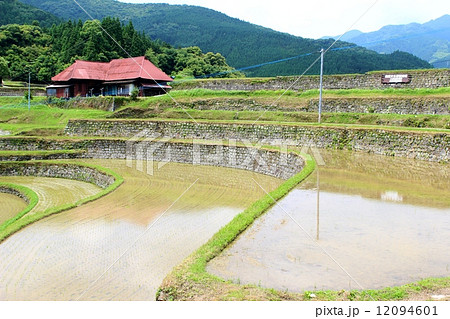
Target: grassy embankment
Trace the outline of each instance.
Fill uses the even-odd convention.
[[[423,300],[428,292],[448,288],[450,284],[450,277],[444,278],[430,278],[414,283],[398,287],[390,287],[379,290],[325,291],[306,291],[302,293],[292,293],[268,289],[253,285],[241,285],[222,279],[207,272],[206,267],[208,262],[217,256],[228,246],[259,217],[267,211],[315,170],[315,163],[309,155],[303,155],[306,159],[306,166],[302,171],[285,182],[273,191],[254,203],[225,226],[205,244],[187,258],[165,278],[157,293],[157,299],[164,300],[397,300],[414,299]]]
[[[260,299],[264,300],[273,299],[284,299],[285,294],[274,290],[268,290],[255,287],[238,285],[227,282],[206,272],[206,268],[207,262],[217,256],[261,215],[265,212],[314,171],[315,167],[315,161],[308,155],[302,155],[305,159],[306,164],[302,171],[289,179],[282,184],[276,189],[254,203],[243,212],[236,216],[230,223],[225,226],[217,233],[205,244],[187,258],[167,276],[157,294],[157,298],[168,300],[202,300],[219,299],[223,300],[234,299],[234,295],[240,295],[244,299]]]
[[[110,112],[92,109],[64,109],[48,106],[44,104],[45,99],[35,98],[35,103],[40,103],[32,106],[29,112],[26,105],[20,103],[24,98],[6,97],[0,97],[0,129],[9,132],[14,135],[34,135],[38,136],[49,135],[61,135],[69,119],[98,119],[105,118],[112,113]]]
[[[20,212],[15,216],[11,218],[0,224],[0,234],[10,225],[12,224],[32,210],[38,203],[38,197],[36,193],[32,190],[24,186],[7,183],[0,183],[0,189],[3,188],[12,189],[16,191],[21,194],[23,198],[27,201],[28,205]]]
[[[317,113],[304,111],[303,108],[313,99],[318,99],[319,90],[313,90],[302,92],[286,91],[217,91],[202,89],[194,89],[192,90],[175,90],[170,92],[170,96],[162,96],[149,99],[145,99],[129,104],[128,108],[117,113],[115,117],[132,118],[178,119],[241,121],[280,122],[317,123]],[[322,113],[322,123],[329,124],[370,125],[450,129],[450,115],[412,115],[369,113]],[[439,89],[423,89],[349,90],[329,90],[324,92],[324,98],[384,99],[389,98],[401,99],[406,98],[450,98],[450,88],[443,88]],[[219,104],[244,104],[249,102],[249,107],[244,110],[223,110],[197,109],[205,105],[213,106]],[[255,111],[251,109],[257,107]]]
[[[273,200],[267,196],[254,204],[212,238],[208,243],[193,254],[167,278],[159,294],[168,299],[235,299],[239,300],[250,299],[286,299],[305,300],[309,299],[309,293],[299,294],[284,293],[252,286],[242,286],[226,282],[207,273],[205,269],[207,261],[215,257],[230,243],[257,217],[273,205]],[[23,106],[16,107],[13,100],[8,105],[0,98],[0,123],[0,129],[9,131],[14,134],[33,135],[51,135],[60,134],[70,118],[79,119],[105,119],[113,114],[109,112],[89,109],[61,109],[44,105],[33,106],[32,110],[26,113]],[[165,119],[190,119],[190,116],[203,121],[220,121],[233,122],[246,120],[250,122],[259,118],[262,121],[276,123],[288,122],[317,124],[317,115],[313,113],[269,111],[250,111],[240,112],[213,110],[206,111],[175,108],[169,96],[141,99],[135,102],[131,102],[126,106],[134,110],[144,110],[144,118]],[[339,113],[323,115],[324,125],[339,125],[359,127],[374,125],[378,127],[396,127],[424,126],[433,131],[440,131],[448,126],[450,116]],[[296,106],[302,98],[306,100],[317,97],[317,91],[309,91],[301,93],[288,92],[280,98],[280,92],[269,91],[249,92],[230,92],[199,90],[171,92],[172,97],[179,103],[203,101],[239,99],[248,99],[255,100],[260,104],[272,105],[276,101],[277,105]],[[450,286],[450,278],[424,280],[414,284],[374,291],[332,291],[314,292],[320,300],[364,300],[373,298],[379,300],[395,300],[407,298],[422,291],[433,290]],[[325,97],[364,97],[390,94],[397,97],[448,97],[450,90],[446,88],[435,90],[408,90],[383,91],[352,90],[325,92]],[[284,184],[271,194],[274,199],[278,199],[285,195],[293,185]],[[39,219],[57,212],[55,208],[42,215]],[[411,124],[402,126],[408,120]],[[2,230],[0,241],[4,239]],[[27,220],[28,224],[36,220]],[[64,210],[72,207],[63,207]]]
[[[15,217],[15,219],[8,223],[0,226],[0,243],[8,237],[23,228],[46,217],[65,211],[98,199],[110,193],[119,187],[124,181],[120,175],[109,169],[96,165],[91,165],[83,163],[69,162],[47,161],[41,162],[33,162],[34,165],[47,165],[51,164],[64,165],[74,165],[87,167],[95,169],[114,178],[114,183],[102,190],[97,194],[80,200],[74,203],[67,204],[56,207],[52,207],[43,211],[37,212],[30,215],[26,215],[29,210],[25,213],[21,212],[22,216],[18,217],[20,214]],[[4,162],[0,164],[0,169],[2,166],[15,165],[20,165],[22,162]]]
[[[171,97],[167,96],[144,98],[134,101],[123,102],[123,107],[114,113],[102,110],[87,108],[62,108],[44,105],[44,98],[35,98],[31,110],[26,112],[27,106],[23,98],[19,97],[0,97],[0,130],[7,131],[15,135],[23,135],[48,136],[61,134],[69,119],[85,119],[128,118],[188,120],[222,121],[233,122],[240,121],[281,123],[285,122],[317,124],[317,114],[313,112],[291,111],[271,110],[270,105],[276,105],[280,108],[296,108],[318,97],[318,90],[313,90],[302,92],[287,91],[283,96],[281,91],[216,91],[200,89],[181,91],[175,90],[171,92]],[[450,115],[411,115],[368,113],[323,113],[322,118],[322,125],[338,125],[362,127],[366,126],[442,129],[450,129]],[[393,98],[450,98],[450,87],[439,89],[402,89],[370,90],[331,90],[324,93],[324,98]],[[197,104],[212,105],[219,103],[227,104],[240,103],[240,101],[255,103],[259,106],[258,110],[229,111],[219,110],[205,110],[193,109]]]

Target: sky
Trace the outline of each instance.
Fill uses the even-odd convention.
[[[445,14],[450,14],[450,0],[305,0],[286,0],[282,1],[268,0],[130,0],[118,0],[122,2],[137,3],[163,3],[196,5],[216,10],[235,18],[273,29],[277,31],[286,32],[298,36],[317,39],[326,36],[333,36],[340,35],[350,30],[356,29],[365,32],[375,31],[386,25],[392,25],[405,24],[413,22],[423,23],[440,17]]]

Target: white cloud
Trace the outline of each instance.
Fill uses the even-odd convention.
[[[245,21],[271,28],[278,31],[287,32],[298,36],[316,38],[327,35],[336,35],[345,32],[350,28],[367,32],[377,30],[385,25],[394,24],[404,24],[414,22],[422,23],[439,17],[445,14],[450,14],[450,2],[446,0],[433,0],[429,1],[417,0],[344,0],[340,1],[332,0],[317,0],[311,1],[287,0],[283,1],[265,0],[160,0],[153,1],[149,0],[119,0],[123,2],[144,3],[163,3],[196,5],[210,8]],[[352,26],[376,1],[376,4],[359,21],[356,25]]]

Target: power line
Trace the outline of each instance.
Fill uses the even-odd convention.
[[[366,48],[377,45],[383,43],[396,42],[413,38],[420,37],[424,35],[430,34],[437,33],[450,29],[450,28],[443,28],[426,32],[418,33],[411,35],[369,42],[357,44],[353,44],[336,48],[330,49],[326,51],[338,51],[351,49],[356,48]],[[239,72],[252,69],[274,64],[285,62],[315,54],[317,52],[311,52],[290,57],[262,63],[249,66],[245,67],[237,68],[227,71],[219,72],[192,78],[181,81],[175,81],[175,83],[178,83],[194,79],[198,79],[221,76],[232,73]],[[336,39],[334,43],[338,42],[343,35]],[[445,61],[437,61],[433,63],[439,63]]]
[[[168,95],[178,107],[179,107],[197,124],[198,124],[196,120],[188,113],[184,107],[180,105],[166,89],[158,82],[154,79],[154,77],[145,70],[142,65],[139,64],[134,57],[132,57],[128,51],[124,49],[122,45],[112,36],[109,33],[101,24],[98,20],[94,19],[90,13],[82,6],[76,1],[78,0],[72,0],[78,7],[88,15],[91,20],[97,23],[97,24],[108,37],[129,57],[134,63],[140,67],[142,71],[146,74],[158,85],[160,89]]]

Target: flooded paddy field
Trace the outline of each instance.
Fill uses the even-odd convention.
[[[0,203],[1,207],[0,214],[0,224],[8,220],[16,215],[20,212],[27,207],[28,204],[21,198],[15,195],[0,192]]]
[[[268,212],[260,218],[229,247],[221,255],[210,262],[206,269],[211,273],[236,282],[295,292],[309,290],[374,289],[405,284],[425,278],[450,276],[450,174],[449,165],[341,151],[321,151],[325,164],[302,184],[290,193]]]
[[[156,291],[165,276],[178,264],[193,251],[208,240],[212,235],[253,202],[265,194],[253,180],[270,190],[276,188],[282,181],[274,178],[240,170],[169,163],[150,175],[127,166],[125,161],[115,160],[86,160],[85,162],[111,168],[124,177],[124,183],[112,193],[93,202],[45,219],[28,226],[0,244],[0,300],[154,300]],[[31,178],[36,184],[24,181],[25,185],[38,193],[43,184],[52,187],[52,181],[39,182],[41,178]],[[19,183],[19,177],[2,177],[0,181]],[[58,200],[58,195],[49,195],[53,206]],[[62,193],[70,193],[65,188]],[[40,196],[47,196],[44,191]],[[48,196],[43,202],[49,201]]]
[[[34,177],[24,176],[0,176],[0,182],[11,183],[28,187],[34,191],[37,195],[39,200],[37,205],[32,210],[29,214],[45,210],[49,208],[72,203],[100,192],[100,188],[92,184],[84,182],[59,178]]]

